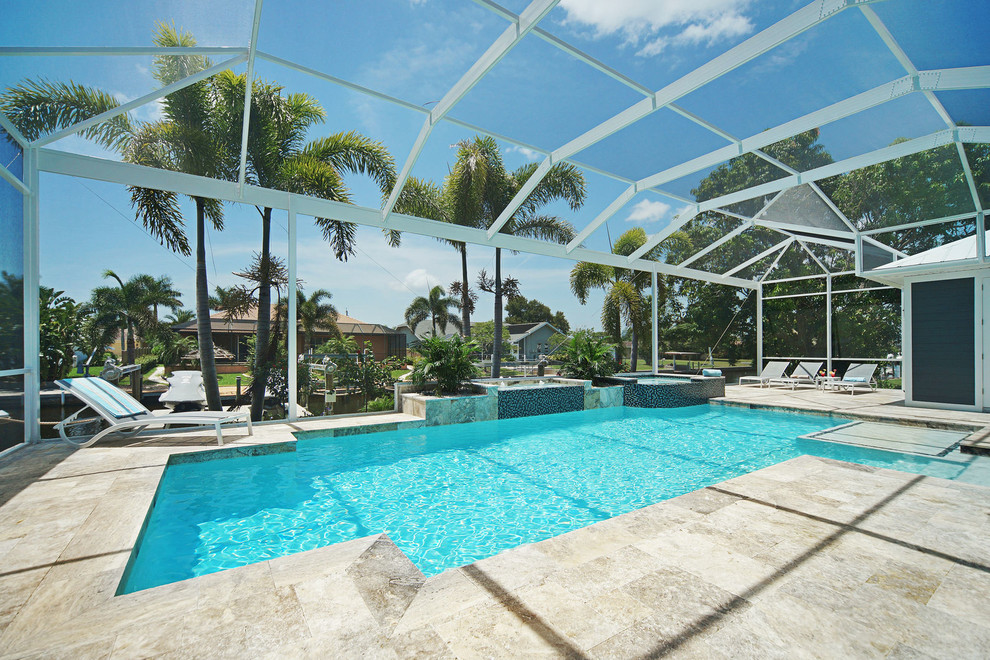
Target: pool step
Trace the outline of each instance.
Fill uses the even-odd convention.
[[[856,421],[829,429],[801,436],[801,438],[925,456],[944,456],[958,446],[969,435],[967,431],[941,430],[875,422]]]

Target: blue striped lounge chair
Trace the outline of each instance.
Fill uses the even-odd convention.
[[[128,394],[109,382],[97,377],[63,379],[55,381],[58,387],[82,401],[85,406],[57,424],[55,428],[63,440],[70,444],[81,447],[89,447],[108,435],[117,434],[125,436],[134,435],[151,426],[187,425],[192,426],[214,426],[219,446],[223,444],[221,424],[246,422],[248,435],[254,435],[249,413],[216,411],[187,412],[156,415]],[[66,427],[82,421],[77,419],[79,415],[90,408],[110,425],[90,438],[70,436],[66,432]]]

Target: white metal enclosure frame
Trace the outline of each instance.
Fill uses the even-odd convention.
[[[24,150],[24,175],[22,180],[0,165],[0,176],[24,195],[25,317],[25,401],[26,439],[32,442],[40,438],[39,405],[38,296],[40,272],[38,172],[42,171],[286,210],[289,218],[289,356],[294,355],[295,323],[296,215],[336,218],[358,224],[579,261],[586,261],[650,272],[656,292],[656,275],[662,274],[757,290],[757,357],[762,360],[762,286],[787,250],[803,249],[820,268],[830,287],[833,274],[806,247],[809,242],[847,249],[856,256],[856,275],[869,276],[861,264],[864,243],[896,252],[873,237],[884,232],[974,218],[981,228],[985,213],[963,145],[990,143],[989,126],[957,126],[934,93],[938,91],[990,88],[990,65],[922,71],[915,66],[870,5],[883,0],[816,0],[662,88],[654,91],[539,27],[540,22],[560,0],[534,0],[519,16],[489,0],[473,1],[509,22],[505,30],[431,109],[258,50],[263,0],[255,0],[250,40],[247,48],[211,47],[169,48],[52,46],[0,48],[0,56],[219,55],[228,58],[214,66],[92,118],[33,141],[26,140],[2,113],[0,125]],[[247,63],[246,99],[250,97],[257,58],[426,115],[424,123],[383,208],[362,207],[247,185],[245,175],[250,112],[245,102],[239,167],[236,181],[225,181],[58,151],[46,145],[167,95],[226,68]],[[677,105],[678,100],[845,10],[860,11],[904,70],[906,75],[757,134],[741,139]],[[642,95],[643,99],[550,152],[448,115],[458,102],[525,38],[538,38]],[[442,121],[544,154],[541,164],[502,214],[486,229],[470,228],[394,213],[393,207],[431,132]],[[973,212],[922,220],[879,230],[859,231],[814,184],[822,179],[946,145],[955,145],[973,204]],[[806,171],[796,171],[760,150],[772,143],[862,112],[909,94],[921,94],[946,124],[943,130]],[[629,186],[566,246],[503,234],[499,232],[552,166],[563,161],[624,183]],[[728,143],[724,147],[636,180],[574,160],[578,153],[662,109],[668,109]],[[686,203],[689,210],[652,235],[642,248],[627,257],[582,247],[582,243],[638,193],[651,190]],[[687,200],[659,187],[666,183],[746,154],[752,154],[783,170],[785,177],[701,202]],[[732,204],[776,194],[807,183],[843,222],[846,229],[812,229],[806,225],[741,216],[728,208]],[[740,225],[677,265],[645,259],[645,255],[697,215],[711,212],[740,220]],[[781,242],[719,274],[690,265],[733,238],[758,226],[780,233]],[[771,266],[754,278],[738,278],[736,273],[774,256]],[[295,418],[295,370],[290,368],[290,419]],[[984,232],[978,231],[978,264],[987,262]],[[653,322],[653,346],[656,351],[658,329]]]

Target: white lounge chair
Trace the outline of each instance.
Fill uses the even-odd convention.
[[[875,391],[877,387],[877,382],[873,376],[877,368],[877,364],[873,363],[862,363],[860,364],[851,364],[844,374],[842,378],[832,383],[833,389],[839,389],[849,391],[851,395],[854,395],[856,389],[867,388],[871,391]]]
[[[789,364],[787,361],[769,361],[758,376],[744,376],[739,378],[739,384],[742,385],[744,381],[754,381],[761,386],[769,384],[771,380],[783,377],[785,371]]]
[[[218,446],[223,444],[221,424],[243,421],[247,423],[248,436],[253,434],[249,412],[202,411],[156,415],[132,397],[112,384],[100,378],[73,378],[54,381],[61,389],[75,396],[87,405],[54,426],[66,443],[81,447],[91,446],[107,435],[119,433],[125,436],[133,435],[150,426],[190,425],[195,426],[213,426],[216,430]],[[87,409],[91,409],[111,425],[90,438],[69,436],[66,432],[66,427],[74,423],[81,423],[75,419]]]
[[[808,385],[815,386],[816,382],[816,377],[823,364],[823,361],[812,361],[801,361],[794,369],[789,376],[771,379],[769,385],[782,385],[789,386],[793,391],[799,385]]]

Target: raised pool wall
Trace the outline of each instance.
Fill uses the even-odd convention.
[[[432,385],[396,384],[396,400],[400,402],[400,412],[423,418],[427,426],[494,420],[619,406],[623,405],[623,387],[619,385],[596,387],[589,381],[559,378],[527,378],[473,381],[470,385],[477,393],[446,397],[437,397],[430,394]],[[547,384],[541,386],[540,380]]]
[[[684,382],[656,383],[640,382],[640,379],[656,378],[651,374],[629,374],[600,379],[604,382],[612,383],[622,387],[624,405],[632,407],[649,408],[669,408],[705,404],[710,398],[725,397],[725,377],[688,376],[671,376],[664,374],[658,377]]]

